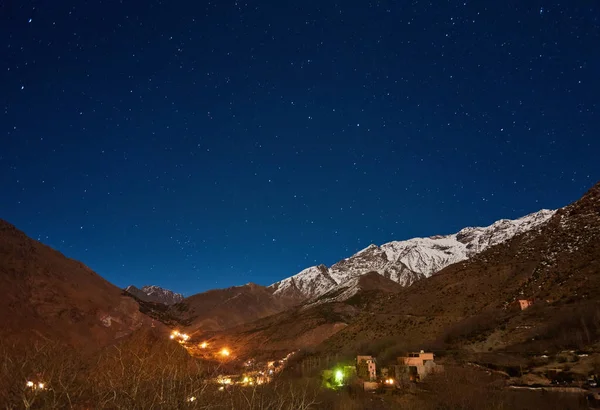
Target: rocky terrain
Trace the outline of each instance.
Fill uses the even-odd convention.
[[[180,302],[184,299],[183,295],[161,287],[152,285],[148,285],[144,286],[140,289],[132,285],[130,285],[124,290],[139,299],[148,302],[161,303],[167,305],[172,305]]]
[[[372,291],[379,291],[383,293],[395,293],[401,291],[403,286],[381,275],[377,272],[369,272],[355,277],[346,282],[319,296],[314,297],[303,303],[304,308],[314,306],[319,304],[335,302],[343,302],[348,300],[357,295]]]
[[[185,323],[190,331],[199,330],[204,331],[221,330],[281,312],[293,305],[296,301],[281,297],[274,296],[272,290],[266,287],[250,283],[245,285],[221,289],[216,289],[201,293],[185,298],[182,302],[170,307],[169,313]]]

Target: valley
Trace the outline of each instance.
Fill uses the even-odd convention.
[[[0,101],[0,410],[600,410],[600,52],[600,1],[201,1],[21,1],[0,1]]]
[[[5,359],[2,400],[32,402],[29,408],[61,406],[68,400],[104,400],[107,407],[125,408],[133,404],[220,408],[226,396],[230,404],[256,397],[286,406],[300,398],[307,408],[333,408],[346,399],[358,403],[374,398],[377,408],[392,408],[401,404],[433,409],[438,400],[454,400],[444,386],[460,381],[471,390],[462,392],[464,400],[476,400],[479,394],[496,394],[499,402],[519,403],[524,395],[538,401],[542,391],[566,409],[595,404],[600,360],[600,183],[574,203],[556,211],[542,211],[514,221],[501,221],[486,228],[466,228],[455,235],[372,246],[330,267],[316,266],[268,287],[254,284],[210,291],[184,298],[158,287],[118,289],[86,267],[33,240],[4,221],[0,226],[0,254],[2,258],[2,349]],[[408,352],[427,352],[444,371],[421,380],[403,380],[397,362]],[[371,357],[377,368],[367,381],[360,375],[358,356]],[[151,392],[168,381],[170,392],[159,395]],[[340,382],[325,382],[325,374],[339,374]],[[73,365],[81,369],[66,382],[68,371]],[[376,396],[365,396],[366,386],[374,386]],[[294,394],[273,397],[278,388]],[[83,380],[93,381],[94,388],[82,387]]]

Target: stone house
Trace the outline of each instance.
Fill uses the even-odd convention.
[[[399,357],[397,359],[399,365],[395,367],[396,377],[399,381],[407,378],[412,381],[417,381],[421,380],[431,373],[443,371],[443,366],[437,365],[434,361],[434,353],[421,351],[417,353],[409,353],[405,356]]]
[[[521,310],[524,310],[531,306],[533,303],[533,301],[529,299],[519,299],[518,302]]]
[[[357,376],[363,380],[374,381],[377,379],[376,370],[376,359],[371,356],[359,355],[357,357],[356,364]]]

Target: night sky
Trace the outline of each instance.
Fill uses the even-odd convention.
[[[0,3],[0,189],[0,216],[39,240],[82,262],[118,286],[156,284],[189,294],[213,288],[254,282],[267,285],[317,263],[331,264],[373,243],[455,232],[464,226],[487,225],[500,218],[516,218],[543,208],[558,208],[577,199],[600,178],[600,3],[593,1],[295,1],[36,1],[7,0]]]

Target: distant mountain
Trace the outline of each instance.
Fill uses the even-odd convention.
[[[109,283],[80,262],[68,258],[59,252],[30,238],[9,223],[0,219],[0,337],[4,340],[14,340],[20,343],[26,343],[45,338],[83,348],[95,348],[107,345],[141,327],[151,324],[151,319],[139,311],[139,305],[132,299],[122,295],[121,289]]]
[[[542,210],[515,220],[502,219],[487,227],[467,227],[455,234],[425,238],[416,238],[403,241],[390,242],[380,246],[372,245],[350,257],[335,264],[329,268],[323,265],[310,267],[291,277],[275,283],[270,286],[276,296],[283,296],[300,301],[320,296],[340,286],[346,286],[350,280],[369,272],[375,272],[404,286],[408,286],[421,279],[428,277],[450,265],[467,259],[491,247],[523,233],[539,227],[556,213],[552,210]]]
[[[284,297],[275,297],[271,289],[252,283],[224,289],[215,289],[188,297],[180,303],[173,306],[169,309],[169,314],[188,324],[188,329],[204,331],[221,330],[280,312],[291,306],[294,302]]]
[[[139,299],[147,302],[162,303],[166,305],[172,305],[181,302],[184,298],[183,294],[176,293],[170,290],[162,288],[158,286],[150,285],[144,286],[140,289],[132,285],[130,285],[124,290]]]

